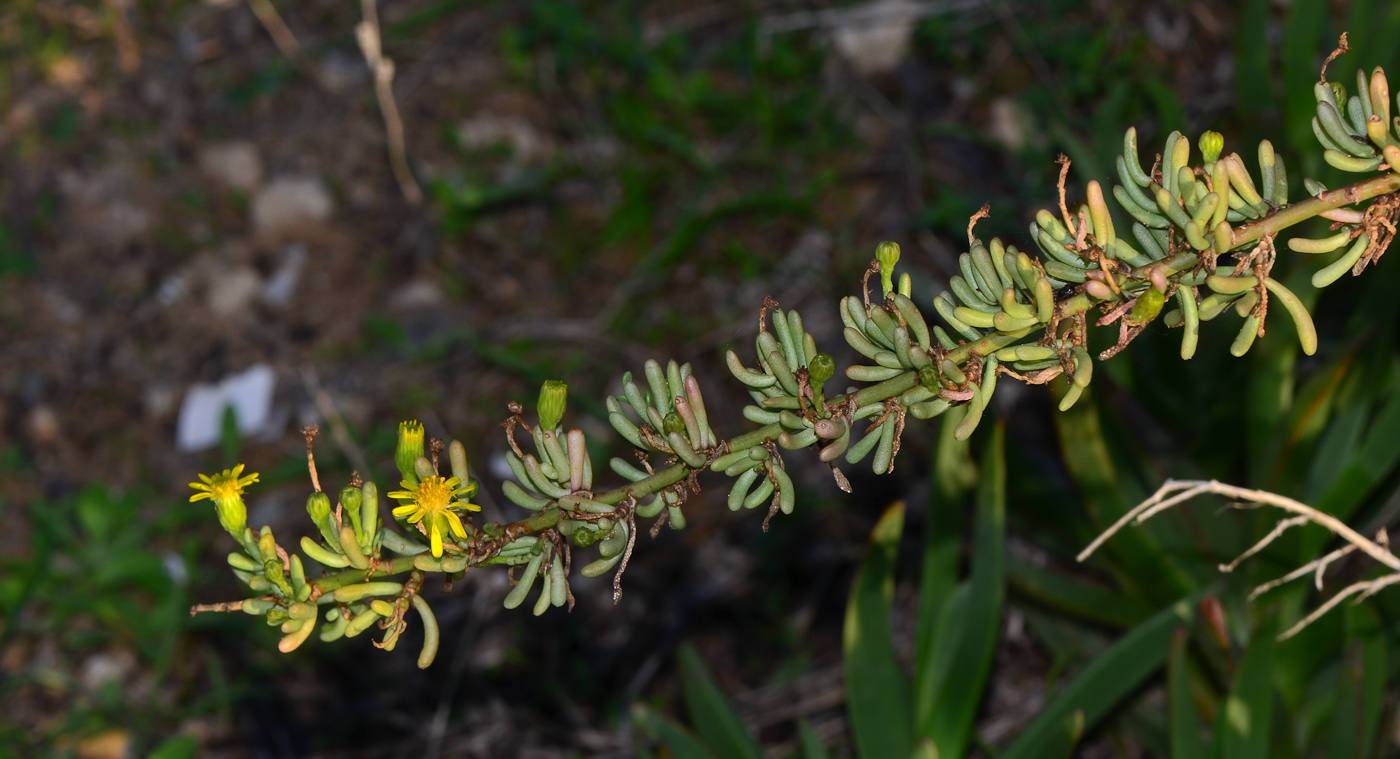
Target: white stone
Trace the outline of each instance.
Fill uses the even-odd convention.
[[[225,187],[248,192],[254,191],[263,179],[263,167],[262,160],[255,145],[246,141],[233,141],[205,146],[200,151],[198,157],[198,165],[200,172],[210,179]]]
[[[457,128],[457,136],[465,148],[484,148],[503,142],[511,146],[513,159],[522,163],[530,163],[545,158],[551,149],[547,138],[528,122],[518,117],[502,116],[486,113],[461,122]]]
[[[332,196],[320,178],[305,176],[284,176],[273,180],[257,191],[252,202],[252,219],[255,232],[265,235],[294,230],[299,227],[321,223],[330,218],[333,208]]]
[[[399,288],[388,297],[387,304],[391,309],[406,310],[435,306],[445,301],[445,295],[439,282],[428,279],[416,279],[410,281]]]
[[[259,363],[238,374],[229,376],[217,384],[200,384],[189,387],[184,397],[177,422],[176,437],[177,449],[182,452],[194,452],[214,447],[220,441],[224,409],[231,406],[236,414],[238,431],[244,436],[266,437],[272,434],[272,401],[276,378],[273,368],[265,363]]]
[[[255,270],[250,267],[245,266],[210,273],[208,284],[207,303],[213,312],[222,317],[229,317],[244,311],[257,296],[263,287],[261,278]]]
[[[835,49],[861,75],[868,76],[892,72],[905,57],[920,11],[918,5],[908,0],[877,0],[871,3],[851,10],[852,19],[832,30]]]
[[[262,288],[261,297],[264,303],[275,308],[282,308],[290,302],[295,292],[303,270],[308,259],[308,253],[306,247],[300,244],[294,244],[287,247],[282,263]]]

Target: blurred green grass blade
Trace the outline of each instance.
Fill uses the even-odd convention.
[[[1177,628],[1173,636],[1168,662],[1169,725],[1171,746],[1171,759],[1196,759],[1203,756],[1204,747],[1201,738],[1201,726],[1196,714],[1191,692],[1190,676],[1187,660],[1187,645],[1189,638],[1186,628]]]
[[[1388,669],[1385,639],[1379,619],[1373,607],[1363,603],[1349,608],[1345,611],[1348,641],[1343,654],[1341,680],[1331,721],[1328,756],[1370,756],[1382,710]]]
[[[1114,467],[1096,406],[1087,393],[1072,409],[1054,416],[1063,460],[1083,495],[1084,503],[1096,530],[1106,529],[1136,504],[1129,499]],[[1197,586],[1174,559],[1169,558],[1152,535],[1170,515],[1143,526],[1122,531],[1099,552],[1099,563],[1107,557],[1110,568],[1118,578],[1131,586],[1133,594],[1160,604],[1187,595]]]
[[[860,757],[909,757],[913,744],[909,688],[893,649],[890,630],[890,610],[894,589],[894,572],[898,544],[903,529],[905,506],[902,501],[892,505],[884,512],[872,533],[868,553],[854,580],[845,616],[843,641],[849,717],[853,741]]]
[[[1262,480],[1255,480],[1255,486],[1285,492],[1290,489],[1284,480],[1300,477],[1304,470],[1294,471],[1292,458],[1295,450],[1303,449],[1324,430],[1348,375],[1357,364],[1357,352],[1352,350],[1334,359],[1314,374],[1299,391],[1285,422],[1276,432],[1269,456],[1271,463]]]
[[[1318,79],[1320,58],[1334,47],[1337,40],[1331,31],[1326,0],[1293,0],[1285,19],[1282,57],[1284,100],[1284,123],[1293,145],[1303,152],[1301,169],[1308,175],[1314,176],[1318,173],[1311,167],[1320,166],[1321,153],[1309,126],[1316,107],[1312,86]],[[1328,72],[1333,80],[1346,83],[1345,69],[1340,67]],[[1266,29],[1262,27],[1252,31],[1266,37]],[[1263,82],[1274,78],[1266,77]]]
[[[1355,513],[1366,497],[1388,477],[1400,461],[1400,435],[1395,434],[1400,428],[1400,392],[1392,388],[1393,395],[1380,411],[1369,417],[1369,427],[1356,451],[1340,468],[1328,488],[1314,501],[1315,508],[1345,520]]]
[[[1269,453],[1280,425],[1286,417],[1295,397],[1295,371],[1300,351],[1295,328],[1290,320],[1278,320],[1285,323],[1276,328],[1275,340],[1266,341],[1251,352],[1245,399],[1247,419],[1245,430],[1247,442],[1246,453],[1250,482],[1262,482],[1269,469],[1270,461]],[[1309,285],[1310,268],[1294,267],[1284,278],[1286,286],[1298,294],[1308,311],[1314,312],[1319,291]]]
[[[955,502],[977,485],[977,467],[970,454],[970,440],[958,441],[954,433],[967,411],[967,405],[960,405],[948,410],[944,415],[939,431],[939,439],[935,454],[934,469],[934,482],[938,496],[942,501]]]
[[[959,406],[949,411],[941,423],[938,445],[934,455],[935,486],[930,499],[921,569],[919,609],[915,662],[915,673],[929,672],[937,649],[937,642],[943,634],[940,623],[955,587],[962,554],[963,530],[963,496],[975,486],[977,468],[969,453],[970,442],[956,440],[954,431],[967,407]],[[921,713],[922,694],[928,692],[921,688],[916,694],[915,714]],[[916,673],[916,682],[923,682],[921,675]]]
[[[801,759],[829,759],[829,755],[826,751],[820,739],[816,734],[810,723],[805,718],[798,721],[799,740],[801,748]]]
[[[705,744],[718,756],[737,759],[764,759],[761,749],[747,733],[723,692],[708,671],[693,647],[685,645],[680,648],[679,657],[684,699],[691,724]]]
[[[1008,578],[1011,588],[1022,596],[1059,612],[1081,619],[1121,629],[1130,629],[1150,617],[1154,610],[1138,597],[1119,593],[1076,579],[1057,571],[1040,567],[1015,557],[1008,557]]]
[[[1247,0],[1241,4],[1238,19],[1238,29],[1235,46],[1235,105],[1242,115],[1257,115],[1271,109],[1274,97],[1271,87],[1274,78],[1271,71],[1267,28],[1270,24],[1269,0]]]
[[[1274,695],[1273,679],[1277,626],[1271,619],[1256,629],[1237,674],[1233,690],[1223,703],[1218,716],[1212,743],[1212,754],[1223,759],[1267,759],[1271,756],[1270,749]]]
[[[722,755],[713,753],[698,740],[693,734],[677,723],[642,705],[636,705],[632,713],[634,722],[653,739],[664,744],[672,759],[728,759]]]
[[[181,735],[169,738],[163,741],[147,755],[146,759],[192,759],[198,755],[198,743],[193,737]]]
[[[1040,759],[1049,746],[1058,745],[1063,730],[1077,710],[1084,712],[1084,731],[1090,731],[1165,662],[1175,628],[1191,621],[1200,592],[1164,609],[1130,632],[1090,664],[1061,692],[1050,701],[1033,722],[999,759]]]
[[[1360,68],[1369,72],[1373,67],[1380,65],[1390,70],[1396,62],[1395,57],[1400,45],[1400,5],[1390,0],[1350,0],[1346,29],[1353,54],[1350,68]]]
[[[1358,450],[1365,427],[1373,413],[1368,399],[1355,399],[1350,404],[1340,407],[1320,437],[1317,446],[1306,461],[1297,462],[1307,468],[1306,484],[1301,493],[1306,502],[1315,502],[1319,495],[1327,490],[1340,472],[1353,458]]]
[[[934,667],[916,673],[916,734],[932,739],[941,756],[959,757],[963,754],[982,695],[997,643],[1005,594],[1005,523],[1006,489],[1005,436],[1004,425],[997,423],[984,451],[977,494],[977,512],[972,561],[965,613],[961,614],[958,634],[944,634],[931,643],[940,649],[931,659],[937,661],[946,649],[949,666],[940,673]]]

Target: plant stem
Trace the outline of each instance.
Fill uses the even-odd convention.
[[[1275,234],[1284,229],[1328,211],[1400,190],[1400,174],[1388,172],[1383,175],[1358,183],[1326,192],[1297,203],[1282,207],[1273,213],[1260,219],[1235,227],[1232,234],[1232,248],[1262,239],[1267,234]]]

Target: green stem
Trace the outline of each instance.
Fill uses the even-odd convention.
[[[1262,239],[1267,234],[1275,234],[1288,227],[1307,220],[1328,211],[1400,190],[1400,174],[1391,172],[1384,175],[1345,187],[1329,191],[1303,201],[1283,207],[1263,218],[1234,228],[1232,235],[1232,248]]]

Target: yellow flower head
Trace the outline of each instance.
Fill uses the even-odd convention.
[[[215,501],[216,511],[223,527],[237,539],[241,539],[246,525],[246,508],[242,496],[245,486],[258,482],[258,474],[254,473],[240,477],[244,464],[240,464],[215,475],[198,474],[201,482],[190,483],[190,487],[200,492],[190,497],[191,502],[210,498]]]
[[[466,533],[460,518],[454,510],[459,508],[471,511],[480,511],[482,507],[467,502],[454,500],[459,496],[468,498],[477,491],[475,481],[463,487],[458,477],[431,476],[421,480],[416,486],[405,480],[400,483],[405,490],[388,493],[389,497],[405,502],[391,511],[395,517],[406,517],[409,523],[423,523],[421,529],[430,537],[432,554],[437,559],[443,555],[443,534],[450,529],[456,536],[466,538]]]

